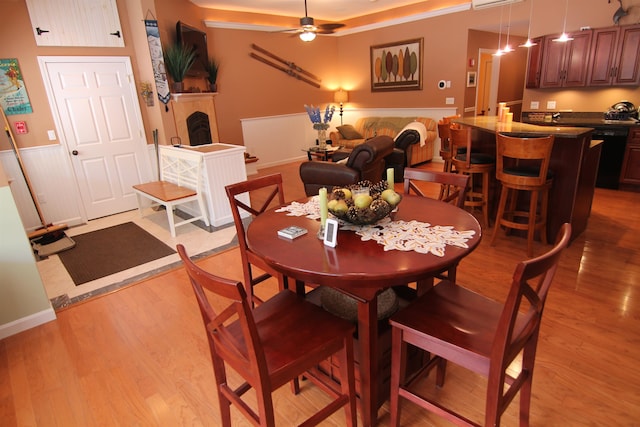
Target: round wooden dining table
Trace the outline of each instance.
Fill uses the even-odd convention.
[[[405,195],[397,210],[390,215],[392,220],[417,221],[435,226],[449,226],[459,231],[473,231],[472,235],[466,242],[466,247],[447,245],[442,256],[410,250],[385,250],[384,246],[373,240],[364,241],[354,231],[338,230],[336,247],[327,247],[317,235],[320,225],[319,220],[301,216],[292,216],[275,208],[267,211],[253,219],[247,230],[248,247],[276,270],[295,280],[299,291],[304,288],[303,284],[307,283],[332,287],[356,299],[358,303],[358,352],[360,356],[360,401],[363,426],[376,425],[378,408],[381,404],[376,376],[378,372],[378,339],[377,295],[388,287],[416,282],[419,293],[426,292],[433,284],[434,274],[441,272],[456,264],[476,248],[481,239],[481,226],[472,214],[450,204],[424,197]],[[307,229],[308,233],[292,240],[278,236],[277,231],[293,225]],[[303,204],[311,199],[298,201]]]

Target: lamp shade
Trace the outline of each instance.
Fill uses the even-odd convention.
[[[338,89],[334,94],[334,102],[341,104],[348,102],[348,92],[341,89]]]

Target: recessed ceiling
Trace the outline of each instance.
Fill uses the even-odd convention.
[[[391,9],[419,3],[428,3],[428,1],[404,0],[307,0],[307,6],[308,16],[313,17],[318,20],[335,21],[341,21],[371,14]],[[295,17],[304,17],[304,0],[189,0],[200,7],[232,11],[246,12]]]
[[[407,0],[307,0],[307,15],[317,21],[336,22],[345,22],[348,27],[339,29],[336,34],[343,35],[432,17],[444,13],[453,13],[471,9],[471,0],[429,0],[425,1]],[[268,23],[244,22],[245,26],[234,19],[233,22],[206,21],[207,26],[214,27],[270,31],[296,27],[296,24],[288,25],[282,23],[282,19],[296,18],[295,22],[304,15],[304,0],[189,0],[194,4],[200,7],[232,12],[277,16],[279,22]],[[493,32],[506,31],[507,19],[506,14],[502,25],[498,22],[478,22],[472,29]],[[510,22],[511,35],[527,36],[528,20],[514,20]],[[366,16],[375,15],[374,23],[368,23]],[[391,11],[381,16],[380,12]]]

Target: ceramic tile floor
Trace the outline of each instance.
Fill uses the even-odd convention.
[[[189,254],[195,257],[202,256],[234,246],[237,242],[235,228],[232,223],[218,227],[209,227],[210,232],[202,222],[200,226],[188,224],[176,228],[176,238],[171,237],[168,227],[166,212],[162,210],[150,213],[145,211],[145,217],[141,217],[137,209],[122,213],[90,221],[86,224],[70,228],[65,232],[69,237],[132,221],[172,248],[181,243],[185,246]],[[47,294],[56,310],[103,293],[107,293],[165,270],[172,268],[180,262],[178,253],[77,286],[73,282],[57,255],[52,255],[36,263],[44,284]]]

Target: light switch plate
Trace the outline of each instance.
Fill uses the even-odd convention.
[[[531,101],[530,105],[530,109],[532,110],[536,110],[539,109],[539,102],[537,101]]]
[[[56,135],[54,130],[49,130],[47,131],[48,139],[51,141],[56,140]]]
[[[556,109],[556,101],[547,101],[547,109]]]

